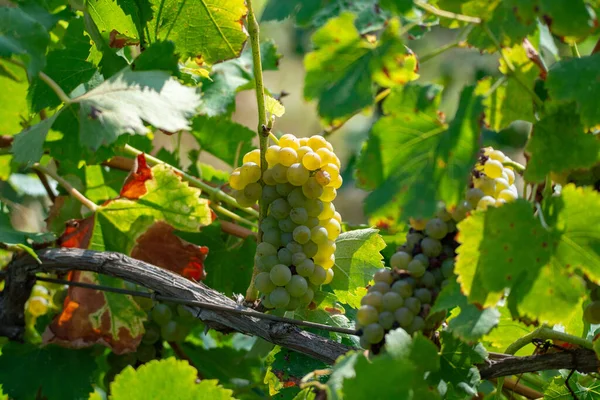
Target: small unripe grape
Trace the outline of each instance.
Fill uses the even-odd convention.
[[[322,267],[328,270],[332,268],[335,264],[335,257],[333,254],[330,256],[325,260],[321,262]]]
[[[415,290],[415,292],[414,296],[423,304],[430,304],[432,300],[431,290],[424,288],[420,288]]]
[[[425,237],[421,242],[421,248],[424,254],[429,257],[437,257],[441,253],[442,249],[442,245],[440,241],[436,239],[429,237]]]
[[[342,218],[340,213],[336,211],[334,214],[333,218],[337,220],[341,225],[342,222]]]
[[[268,204],[270,204],[275,200],[280,198],[280,196],[276,190],[276,187],[271,185],[267,185],[263,188],[261,196],[263,200],[264,201]]]
[[[322,284],[326,280],[327,274],[326,270],[321,266],[320,265],[316,265],[315,264],[313,273],[309,278],[310,283],[311,283],[318,286]]]
[[[455,222],[459,222],[466,218],[467,215],[474,207],[466,200],[459,203],[452,212],[452,217]]]
[[[276,145],[271,145],[273,146],[268,147],[265,156],[266,154],[266,159],[269,165],[269,166],[273,166],[279,163],[279,156],[280,146]]]
[[[286,249],[287,248],[293,253],[291,254],[300,253],[303,251],[302,246],[302,245],[295,241],[292,241],[286,245]]]
[[[291,265],[292,261],[292,254],[290,250],[285,247],[279,249],[277,254],[280,264],[289,265]]]
[[[323,211],[318,215],[318,219],[322,220],[326,220],[332,218],[335,212],[335,206],[330,202],[323,202]]]
[[[371,306],[367,305],[362,305],[357,311],[356,317],[358,322],[361,326],[365,326],[378,321],[379,315],[377,309]]]
[[[279,264],[279,259],[276,253],[272,255],[265,256],[258,258],[257,265],[261,271],[266,272],[271,271],[272,267],[278,264]]]
[[[279,220],[286,218],[291,210],[291,208],[286,200],[280,197],[271,204],[269,209],[272,216]]]
[[[377,323],[373,323],[368,325],[363,328],[363,335],[371,344],[375,344],[381,342],[384,337],[384,328]]]
[[[261,170],[260,166],[256,163],[252,162],[248,162],[243,164],[240,168],[240,174],[242,181],[248,183],[252,183],[256,182],[260,179],[261,175]]]
[[[315,269],[315,265],[313,261],[310,259],[305,259],[305,260],[298,264],[294,264],[296,267],[296,272],[300,275],[304,277],[309,277],[313,274]]]
[[[318,245],[312,241],[308,241],[307,243],[303,244],[303,252],[306,254],[307,258],[311,258],[315,256],[317,254],[318,250]]]
[[[383,294],[379,292],[374,291],[374,292],[367,293],[361,300],[361,305],[368,305],[373,307],[377,309],[378,310],[382,310],[383,306]]]
[[[285,286],[290,280],[292,276],[291,272],[287,265],[279,264],[273,267],[269,273],[271,281],[278,286]]]
[[[138,347],[136,353],[137,361],[138,359],[141,363],[145,363],[150,361],[156,358],[156,348],[152,345],[147,344],[143,344],[139,346]]]
[[[178,325],[176,321],[172,320],[171,320],[162,325],[161,328],[161,335],[163,339],[164,340],[169,342],[178,340]]]
[[[386,330],[387,330],[391,329],[395,321],[395,317],[393,313],[394,312],[384,311],[379,314],[379,318],[378,323]]]
[[[498,161],[501,163],[505,161],[506,157],[506,156],[502,151],[498,150],[491,150],[487,155],[490,159]]]
[[[502,163],[499,161],[491,159],[489,159],[484,165],[484,172],[488,177],[493,179],[498,178],[500,177],[504,169]]]
[[[390,264],[392,268],[405,269],[407,268],[408,264],[412,259],[411,255],[403,251],[399,251],[399,252],[394,253],[390,259]]]
[[[417,278],[422,276],[425,272],[426,271],[426,267],[422,264],[422,262],[416,259],[414,259],[408,264],[407,269],[408,271],[412,276]]]
[[[295,310],[299,307],[301,303],[299,298],[291,297],[290,296],[290,300],[288,304],[285,308],[288,311],[293,311]]]
[[[263,296],[262,300],[261,298],[261,303],[265,308],[270,309],[274,308],[274,307],[271,302],[269,297],[271,296],[267,295],[265,296]]]
[[[243,193],[248,199],[254,203],[258,201],[261,197],[262,191],[262,186],[258,183],[254,182],[256,183],[251,183],[247,185],[244,189]]]
[[[172,312],[169,306],[165,304],[160,303],[155,305],[151,312],[151,316],[153,321],[155,321],[158,325],[162,326],[166,324],[171,320],[172,316]]]
[[[418,231],[422,231],[425,229],[427,222],[427,220],[425,219],[420,219],[412,218],[413,217],[409,218],[409,223],[412,228]]]
[[[328,239],[328,233],[326,229],[324,227],[320,226],[315,226],[317,227],[312,228],[310,232],[310,237],[314,243],[320,244],[327,243]]]
[[[402,296],[395,292],[389,291],[383,295],[383,306],[384,310],[390,311],[394,311],[399,308],[403,306],[404,300]]]
[[[311,238],[311,231],[307,226],[301,225],[300,225],[293,230],[293,239],[297,242],[301,244],[304,244],[308,242]]]
[[[256,256],[260,257],[270,255],[277,254],[277,250],[274,246],[269,243],[265,242],[262,242],[257,245],[256,252]]]
[[[299,186],[304,185],[308,181],[309,177],[309,172],[302,164],[298,163],[294,163],[288,168],[287,173],[287,178],[292,185]]]
[[[293,231],[297,226],[297,224],[293,222],[289,216],[286,218],[281,220],[280,219],[278,223],[279,229],[283,232],[293,232]]]
[[[491,206],[495,206],[496,202],[496,199],[490,196],[485,196],[480,199],[480,200],[477,205],[477,210],[485,210],[489,207]]]
[[[322,167],[322,170],[328,173],[330,177],[330,179],[337,179],[337,178],[340,174],[338,166],[332,163],[328,163]]]
[[[379,292],[383,294],[387,293],[390,289],[390,285],[385,282],[376,282],[375,284],[370,287],[369,286],[368,292]]]
[[[274,308],[286,308],[290,301],[290,296],[286,289],[282,287],[278,287],[272,291],[269,295],[269,300],[271,304],[272,304]]]
[[[275,180],[273,176],[273,170],[271,169],[267,169],[263,174],[262,176],[263,182],[267,185],[273,186],[276,185],[277,182]]]
[[[424,275],[420,278],[419,279],[419,283],[424,286],[428,288],[432,288],[435,286],[436,280],[434,275],[432,272],[426,271]],[[437,269],[433,271],[439,271],[441,270]]]
[[[315,199],[307,199],[303,204],[305,205],[303,205],[306,210],[309,217],[318,217],[322,212],[324,208],[324,204],[322,201]]]
[[[401,295],[403,298],[407,298],[411,297],[413,293],[413,288],[411,284],[405,280],[400,280],[395,282],[394,283],[391,288],[392,291],[397,293]]]
[[[427,235],[435,239],[443,239],[448,232],[448,228],[445,222],[438,218],[433,218],[426,223],[425,232]]]
[[[394,315],[396,320],[402,328],[407,329],[412,324],[414,317],[414,313],[406,307],[404,307],[397,309],[394,313]]]
[[[321,165],[321,160],[320,156],[316,153],[315,152],[311,152],[305,154],[302,159],[302,164],[307,170],[312,171],[317,170]]]
[[[315,177],[310,177],[302,186],[303,193],[307,198],[312,199],[317,199],[321,196],[323,192],[323,188],[318,182]]]
[[[452,216],[450,212],[444,207],[442,208],[441,208],[436,212],[435,216],[445,222],[450,221],[452,218]]]
[[[300,299],[300,304],[304,304],[306,305],[310,304],[314,297],[314,290],[309,287],[304,295]]]
[[[407,308],[415,314],[417,314],[420,312],[421,304],[420,300],[415,297],[411,297],[407,299],[406,298],[404,305]]]
[[[382,268],[375,272],[375,273],[373,278],[375,282],[384,282],[388,284],[389,286],[393,281],[392,271],[386,268]]]
[[[280,236],[281,245],[284,246],[293,241],[293,234],[290,232],[282,232]]]
[[[263,240],[271,244],[275,247],[279,247],[281,243],[280,234],[280,232],[278,228],[274,228],[276,229],[270,229],[263,232]]]
[[[302,192],[302,188],[296,188],[287,196],[287,200],[291,207],[298,208],[304,208],[304,205],[306,201],[306,198]]]
[[[299,265],[304,262],[307,258],[305,254],[300,252],[296,253],[293,253],[292,256],[292,265],[298,266]]]
[[[149,324],[151,325],[146,326],[144,335],[142,338],[142,342],[146,344],[153,344],[157,342],[160,338],[160,333],[161,335],[160,329],[157,325],[153,324]]]
[[[229,177],[229,184],[233,189],[238,190],[243,190],[246,184],[242,181],[241,176],[239,169],[237,169],[233,171]]]
[[[419,253],[413,257],[413,260],[417,260],[421,262],[425,267],[428,267],[429,265],[429,258],[425,255],[421,253]]]
[[[305,278],[299,275],[293,275],[290,281],[285,287],[289,294],[293,297],[302,297],[306,292],[308,288],[308,284]]]
[[[472,188],[467,191],[465,198],[471,205],[472,207],[476,207],[476,206],[481,198],[485,195],[483,191],[481,189],[477,188]]]

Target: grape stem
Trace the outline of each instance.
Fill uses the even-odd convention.
[[[259,25],[253,10],[252,0],[246,0],[248,10],[247,21],[248,29],[252,51],[255,88],[258,110],[258,123],[257,132],[259,140],[261,175],[260,183],[263,189],[265,185],[262,177],[267,169],[266,153],[269,137],[272,136],[270,126],[272,126],[272,121],[267,121],[264,92],[264,88],[260,47],[260,34]],[[254,279],[258,272],[258,268],[254,264],[252,278],[246,293],[246,301],[255,301],[258,296],[258,292],[254,286]],[[267,213],[268,204],[259,198],[258,243],[262,243],[262,233],[259,227]]]
[[[91,211],[96,213],[98,207],[95,203],[86,197],[80,192],[76,189],[67,181],[55,172],[43,166],[38,163],[35,163],[32,168],[38,172],[45,175],[49,176],[59,183],[71,196],[77,200]]]
[[[483,21],[480,18],[469,16],[447,11],[439,9],[423,1],[419,0],[414,0],[413,3],[418,7],[426,11],[431,14],[435,15],[442,18],[452,19],[470,23],[479,24]]]
[[[518,173],[521,175],[525,172],[525,166],[517,162],[511,160],[509,161],[505,161],[502,163],[504,167],[509,167],[513,169]]]
[[[579,346],[588,349],[594,349],[591,341],[575,336],[562,332],[557,331],[547,326],[543,326],[518,339],[513,343],[507,347],[505,353],[513,355],[519,350],[529,344],[535,339],[550,340],[558,340]]]

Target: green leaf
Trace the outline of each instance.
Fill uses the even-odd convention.
[[[490,333],[484,336],[481,340],[482,342],[488,350],[498,352],[504,352],[508,346],[521,337],[531,332],[531,328],[519,321],[513,319],[507,306],[502,307],[496,307],[500,314],[498,325],[492,329]],[[531,355],[535,349],[533,345],[527,345],[518,351],[515,355]]]
[[[40,160],[43,154],[44,143],[50,129],[60,114],[62,110],[60,110],[50,117],[26,129],[17,135],[15,136],[11,151],[13,152],[15,162],[30,165]]]
[[[525,149],[530,155],[524,177],[529,182],[543,182],[546,176],[553,172],[558,174],[576,169],[593,167],[600,159],[600,142],[596,136],[591,134],[586,134],[574,107],[562,106],[555,113],[547,116],[534,124],[532,133]]]
[[[64,92],[68,94],[81,84],[88,82],[97,71],[96,67],[91,63],[87,61],[91,49],[91,45],[88,37],[84,35],[84,27],[83,18],[71,20],[63,39],[64,49],[55,50],[50,52],[47,57],[47,64],[43,71],[62,88]],[[38,112],[47,107],[55,107],[63,103],[51,88],[37,76],[32,81],[30,92],[33,112]]]
[[[427,338],[420,333],[413,338],[405,331],[401,327],[388,333],[385,338],[385,350],[395,358],[409,358],[422,372],[434,372],[440,370],[440,360],[438,354],[438,350],[434,344]]]
[[[139,2],[132,0],[122,0],[117,2],[110,0],[88,0],[87,9],[98,29],[105,39],[109,39],[109,35],[113,31],[121,37],[127,38],[129,43],[133,44],[139,43],[140,35],[138,31],[137,23],[139,23],[141,10],[138,7]]]
[[[332,372],[327,383],[328,389],[328,396],[331,396],[331,400],[338,400],[343,399],[343,394],[342,392],[344,379],[354,378],[356,375],[354,368],[358,359],[363,356],[358,352],[350,351],[344,355],[340,356],[333,367]]]
[[[155,17],[148,25],[151,41],[170,40],[174,42],[179,53],[185,58],[192,57],[199,57],[211,64],[238,57],[247,38],[242,21],[248,11],[243,0],[204,0],[182,3],[176,0],[152,0],[152,8]]]
[[[319,115],[329,122],[338,119],[346,118],[373,104],[374,98],[373,80],[387,87],[392,83],[404,83],[419,77],[414,72],[416,65],[414,58],[410,56],[398,37],[397,32],[399,28],[397,21],[393,20],[379,42],[372,43],[362,38],[354,25],[355,15],[345,12],[338,17],[330,20],[311,37],[315,50],[305,56],[304,63],[306,74],[304,93],[306,99],[318,99]]]
[[[444,201],[450,208],[463,198],[464,189],[478,152],[483,108],[480,97],[475,94],[472,86],[463,89],[455,119],[448,125],[443,122],[436,111],[440,89],[436,86],[422,86],[412,84],[394,88],[383,105],[385,116],[374,125],[358,162],[357,178],[360,186],[369,189],[376,189],[365,199],[365,209],[368,215],[396,220],[401,216],[429,217],[434,213],[438,201]]]
[[[240,164],[243,155],[255,148],[252,143],[252,141],[256,135],[253,131],[242,125],[223,117],[210,117],[199,115],[193,120],[191,132],[201,146],[201,150],[209,152],[232,166]]]
[[[480,382],[480,376],[479,371],[475,365],[483,362],[487,357],[487,353],[481,344],[470,345],[463,342],[453,336],[448,332],[442,330],[441,337],[442,347],[440,353],[441,363],[440,361],[441,368],[440,375],[448,384],[470,396],[475,396],[477,393],[476,387]]]
[[[441,311],[450,310],[456,307],[460,307],[460,313],[448,321],[448,331],[452,333],[463,341],[472,342],[479,340],[483,336],[489,333],[493,328],[497,326],[500,318],[500,313],[497,309],[493,307],[481,309],[469,303],[465,295],[460,291],[460,287],[456,281],[450,281],[450,283],[443,288],[431,310],[432,313]]]
[[[380,0],[380,4],[383,8],[387,9],[396,14],[401,14],[406,13],[412,10],[413,6],[413,0]]]
[[[27,100],[28,79],[25,71],[20,67],[6,63],[0,63],[0,70],[5,72],[5,74],[0,74],[0,102],[3,105],[0,108],[0,133],[4,135],[8,134],[12,135],[22,130],[21,122],[28,120],[29,114],[29,110]]]
[[[573,101],[577,103],[577,107],[584,127],[589,128],[600,124],[600,83],[597,79],[597,72],[600,68],[600,52],[589,56],[585,56],[581,58],[568,58],[555,63],[549,70],[546,86],[552,99],[558,101]]]
[[[135,371],[130,365],[120,373],[111,384],[111,400],[126,400],[147,399],[149,393],[155,398],[172,398],[175,393],[178,400],[188,399],[192,400],[208,399],[213,400],[225,400],[232,399],[232,391],[223,388],[214,380],[203,380],[196,385],[197,371],[185,361],[180,361],[172,357],[165,359],[152,361],[142,365]]]
[[[576,373],[569,381],[570,386],[573,390],[573,393],[581,400],[596,400],[600,399],[600,381],[596,379],[591,382],[586,382],[582,385],[579,381],[579,374]],[[571,393],[565,384],[565,380],[561,377],[555,377],[544,391],[544,399],[549,400],[563,400],[572,399],[573,397]]]
[[[344,307],[339,303],[337,298],[331,293],[317,291],[310,308],[304,310],[300,309],[295,311],[294,317],[301,320],[309,321],[337,327],[352,329],[354,328],[354,322],[349,319],[345,314]],[[347,338],[350,342],[350,345],[357,347],[358,343],[355,337],[350,335],[319,330],[317,329],[308,329],[323,336],[329,337],[333,340],[340,342]]]
[[[241,246],[230,249],[221,231],[220,225],[216,222],[201,229],[200,233],[182,232],[177,232],[177,235],[185,240],[200,246],[207,246],[210,250],[210,254],[204,262],[204,268],[207,273],[204,283],[210,287],[221,292],[227,296],[231,296],[238,293],[244,293],[248,286],[251,280],[254,255],[256,248],[256,241],[250,237],[245,239]]]
[[[476,213],[459,224],[461,246],[457,250],[456,272],[463,291],[471,301],[486,306],[494,305],[504,293],[505,288],[511,288],[507,306],[519,315],[551,324],[565,322],[579,309],[585,293],[585,284],[574,271],[579,269],[595,282],[600,282],[600,235],[597,227],[600,222],[600,195],[590,188],[582,189],[569,185],[564,187],[560,196],[547,198],[543,206],[547,227],[543,227],[538,218],[534,216],[530,204],[522,200],[483,212]]]
[[[84,195],[93,202],[100,204],[107,200],[112,199],[118,196],[121,188],[128,174],[127,172],[114,169],[108,170],[100,165],[90,165],[85,167],[85,187],[86,189]]]
[[[133,64],[133,69],[137,71],[164,70],[175,76],[180,76],[178,61],[178,56],[175,52],[175,44],[171,41],[157,41],[144,50],[135,60]]]
[[[567,1],[545,0],[540,0],[539,15],[549,26],[553,34],[559,37],[570,39],[574,37],[585,37],[593,32],[597,22],[596,17],[584,0],[571,0]]]
[[[27,71],[30,78],[34,77],[44,68],[46,61],[45,56],[46,48],[50,42],[50,37],[45,27],[35,19],[20,8],[16,7],[2,6],[0,9],[0,57],[22,56],[27,67]]]
[[[357,294],[359,289],[364,289],[372,279],[374,272],[383,267],[383,258],[380,252],[385,247],[385,243],[376,229],[363,229],[346,232],[341,234],[336,241],[335,262],[334,269],[335,277],[329,285],[335,294],[338,301],[349,305],[355,308],[360,308],[360,298]]]
[[[40,347],[29,344],[19,344],[15,342],[10,342],[2,347],[2,353],[0,357],[0,384],[3,390],[10,398],[19,399],[34,399],[42,396],[50,400],[56,400],[86,398],[93,390],[91,378],[97,367],[91,351],[85,350],[71,350],[52,345]],[[69,377],[69,384],[65,384],[65,377]]]
[[[274,358],[270,366],[272,371],[282,380],[287,381],[291,378],[302,379],[307,374],[315,370],[328,368],[326,364],[313,358],[297,352],[277,346],[268,356]]]
[[[285,108],[282,103],[272,97],[266,94],[265,99],[265,107],[267,112],[277,117],[282,117],[285,112]]]
[[[119,135],[126,133],[133,134],[146,134],[148,130],[143,123],[147,122],[156,128],[171,132],[189,129],[188,119],[194,115],[199,104],[199,97],[194,89],[183,86],[163,71],[135,71],[123,70],[87,93],[74,99],[73,102],[80,104],[80,129],[81,143],[95,150],[101,146],[113,143]]]

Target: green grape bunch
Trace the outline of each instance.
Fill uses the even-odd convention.
[[[361,346],[376,353],[382,348],[385,334],[392,329],[402,328],[411,334],[420,331],[427,336],[438,328],[444,317],[443,313],[431,313],[431,309],[439,293],[451,280],[455,280],[454,265],[458,243],[455,239],[457,232],[457,224],[474,211],[484,212],[489,206],[498,207],[519,197],[515,184],[515,174],[511,167],[504,166],[511,164],[511,160],[500,151],[489,148],[484,148],[472,172],[470,188],[466,191],[465,199],[452,209],[440,208],[432,219],[410,219],[410,228],[405,241],[390,258],[391,269],[385,268],[375,273],[373,279],[374,283],[368,289],[367,293],[361,300],[361,306],[357,312],[356,323],[359,332]]]
[[[341,232],[341,216],[336,210],[333,202],[343,181],[340,172],[340,159],[334,154],[332,145],[321,136],[316,135],[309,138],[297,138],[293,135],[287,134],[281,137],[277,145],[270,146],[265,153],[268,166],[262,177],[264,187],[261,183],[260,151],[254,150],[243,156],[243,165],[232,172],[228,183],[234,189],[233,196],[241,206],[253,206],[259,199],[267,204],[268,211],[260,226],[263,241],[257,246],[255,262],[259,272],[254,279],[254,285],[262,295],[262,303],[265,307],[289,310],[308,305],[321,285],[331,282],[334,276],[333,267],[335,263],[335,241]]]

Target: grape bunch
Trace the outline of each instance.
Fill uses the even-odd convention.
[[[58,311],[63,305],[64,300],[66,296],[66,287],[56,284],[38,281],[32,288],[31,294],[25,306],[26,316],[29,318],[34,319],[53,311]]]
[[[234,191],[233,195],[241,206],[252,206],[259,198],[268,205],[268,211],[260,226],[263,241],[257,246],[255,261],[259,271],[254,280],[255,287],[263,294],[262,303],[265,307],[292,310],[311,302],[320,285],[329,283],[333,278],[334,253],[336,248],[335,242],[341,231],[341,217],[332,203],[342,183],[340,172],[340,161],[334,153],[331,144],[321,136],[313,136],[309,138],[297,138],[289,133],[279,139],[278,145],[271,145],[266,152],[267,168],[262,178],[264,187],[259,184],[261,175],[259,150],[255,150],[246,154],[243,159],[244,164],[231,173],[229,182]]]
[[[410,333],[421,331],[427,334],[435,330],[443,318],[443,314],[430,315],[431,308],[440,291],[454,276],[454,263],[458,244],[455,239],[457,231],[456,224],[464,219],[472,210],[484,210],[491,206],[498,207],[517,198],[517,191],[514,185],[515,175],[513,169],[502,164],[511,161],[501,152],[490,148],[482,149],[480,157],[472,172],[471,183],[464,200],[451,210],[440,208],[431,220],[410,219],[410,230],[406,237],[406,241],[390,259],[391,269],[383,268],[373,275],[374,284],[368,288],[368,293],[363,297],[356,318],[362,347],[378,352],[382,345],[385,333],[390,330],[400,327]]]

